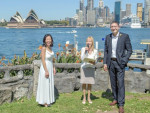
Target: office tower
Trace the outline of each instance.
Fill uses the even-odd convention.
[[[125,10],[121,10],[121,19],[125,17],[126,15],[126,11]]]
[[[144,22],[148,24],[149,20],[148,22],[149,18],[149,14],[150,4],[150,0],[145,0],[144,7]]]
[[[150,8],[149,11],[148,22],[150,23]],[[150,25],[150,24],[149,24],[149,25]]]
[[[104,4],[103,0],[99,0],[99,8],[104,8]]]
[[[126,16],[130,16],[131,14],[131,4],[126,4]]]
[[[78,25],[83,25],[84,23],[84,14],[82,13],[85,13],[81,10],[79,10],[78,15]]]
[[[95,12],[96,20],[98,19],[100,15],[99,16],[100,12],[99,14],[99,8],[97,7],[94,8]]]
[[[138,16],[141,22],[142,20],[142,14],[143,10],[142,12],[143,8],[143,4],[141,3],[137,3],[137,18]]]
[[[121,1],[116,1],[115,4],[115,12],[114,10],[115,16],[115,22],[116,20],[119,24],[120,22],[120,18],[121,6]]]
[[[84,0],[80,0],[80,10],[82,10],[83,12],[84,8]]]
[[[91,25],[95,25],[96,21],[96,13],[94,9],[94,0],[87,0],[87,24]]]
[[[95,25],[96,23],[96,17],[95,10],[87,10],[87,24],[91,25]]]
[[[144,22],[144,14],[145,16],[144,11],[145,9],[143,7],[142,14],[142,19]]]
[[[94,0],[87,0],[87,10],[93,10],[94,6]]]
[[[104,16],[105,14],[104,21],[107,22],[108,22],[109,16],[109,12],[110,10],[108,6],[105,6],[104,9]]]
[[[105,18],[105,12],[104,8],[99,8],[99,13],[100,17]]]
[[[77,20],[73,18],[69,18],[69,25],[72,26],[76,26],[77,24]]]

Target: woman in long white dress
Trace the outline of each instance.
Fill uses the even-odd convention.
[[[44,105],[45,107],[50,106],[50,104],[55,102],[54,87],[54,76],[56,72],[53,63],[54,52],[52,51],[53,43],[53,39],[51,35],[50,34],[46,34],[43,39],[43,46],[41,52],[41,61],[42,61],[39,73],[39,77],[38,84],[36,100],[40,105]]]

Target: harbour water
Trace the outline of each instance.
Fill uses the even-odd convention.
[[[12,29],[0,28],[0,57],[4,56],[8,59],[9,59],[13,58],[15,54],[18,56],[23,56],[23,52],[25,49],[28,57],[32,56],[32,53],[35,52],[40,52],[38,49],[39,45],[42,45],[42,43],[44,35],[49,33],[53,36],[54,44],[53,51],[56,53],[58,50],[58,45],[60,42],[61,46],[61,50],[63,50],[63,46],[65,45],[66,41],[69,41],[71,45],[72,44],[74,43],[74,35],[77,34],[76,41],[78,41],[78,50],[80,50],[85,44],[86,39],[88,36],[92,36],[94,37],[94,41],[98,41],[98,48],[100,49],[104,49],[104,42],[103,37],[104,39],[107,34],[111,33],[110,29],[108,28],[50,28],[30,29]],[[122,28],[121,27],[120,32],[123,32],[129,34],[131,41],[133,49],[134,50],[142,50],[146,48],[146,45],[141,45],[140,43],[142,39],[149,39],[150,37],[150,28],[130,29],[132,28]],[[72,33],[72,30],[76,30],[78,32],[76,33]]]

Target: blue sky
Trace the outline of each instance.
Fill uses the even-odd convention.
[[[4,18],[5,19],[8,21],[9,20],[11,16],[13,16],[16,12],[17,11],[21,14],[22,18],[26,18],[29,11],[32,9],[36,12],[39,18],[39,19],[50,20],[56,20],[65,19],[65,17],[73,17],[77,11],[75,10],[79,8],[79,1],[81,0],[0,0],[0,19]],[[135,14],[136,14],[136,7],[137,3],[144,3],[144,0],[122,0],[122,9],[125,10],[125,4],[127,3],[131,3],[132,5],[132,13]],[[111,12],[114,10],[114,2],[117,0],[102,0],[104,1],[104,5],[106,5],[110,8]],[[98,1],[100,0],[94,0],[94,6],[97,7],[98,7]],[[87,4],[87,0],[83,0],[85,1],[85,5]]]

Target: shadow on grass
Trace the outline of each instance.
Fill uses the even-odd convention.
[[[97,97],[91,93],[90,98],[91,96],[91,100],[99,99],[99,97]],[[82,94],[81,100],[83,100],[83,96]],[[86,94],[86,99],[88,96],[88,94]]]
[[[59,94],[58,90],[54,85],[54,89],[55,99],[58,99],[59,98]]]
[[[110,89],[107,89],[105,93],[104,91],[101,96],[101,97],[109,100],[109,101],[113,101],[113,96]]]

